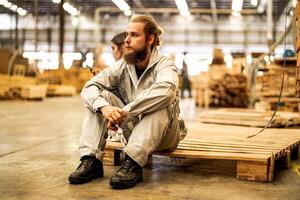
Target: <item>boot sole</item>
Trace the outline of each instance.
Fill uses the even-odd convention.
[[[110,181],[110,186],[114,189],[124,189],[133,187],[138,183],[142,182],[143,180],[143,175],[141,174],[142,175],[138,175],[133,181],[129,182],[114,182]]]
[[[93,180],[94,179],[98,178],[102,178],[104,176],[103,173],[99,172],[95,172],[95,173],[87,177],[71,177],[70,175],[69,179],[69,183],[72,184],[81,184],[89,182]]]

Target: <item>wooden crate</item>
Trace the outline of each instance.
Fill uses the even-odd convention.
[[[174,152],[156,152],[153,154],[168,156],[175,158],[211,159],[220,160],[231,160],[236,162],[236,179],[265,182],[269,182],[273,181],[275,175],[274,170],[275,166],[280,165],[279,160],[283,160],[286,167],[289,167],[291,159],[292,152],[297,154],[299,160],[300,150],[300,134],[299,130],[293,129],[288,129],[284,130],[280,129],[266,129],[263,133],[251,138],[246,138],[261,129],[256,128],[228,126],[201,124],[201,126],[189,127],[189,132],[185,139],[180,142],[177,148]],[[122,149],[122,144],[115,142],[108,142],[106,146],[105,151],[110,153],[111,156],[121,151]],[[115,157],[110,157],[110,164],[114,164]]]
[[[47,85],[25,85],[27,86],[23,86],[21,90],[21,97],[22,99],[33,100],[41,100],[45,98],[46,96],[47,89]]]

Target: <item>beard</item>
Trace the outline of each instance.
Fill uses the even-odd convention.
[[[134,65],[142,61],[146,58],[147,54],[147,46],[145,45],[140,49],[136,49],[138,50],[133,49],[132,52],[127,52],[127,50],[125,50],[124,55],[124,60],[129,64],[134,64]]]

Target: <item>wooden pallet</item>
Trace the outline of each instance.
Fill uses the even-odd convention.
[[[20,94],[22,99],[33,100],[42,100],[46,97],[47,85],[24,85],[21,90],[21,94]]]
[[[47,96],[72,96],[76,95],[76,88],[74,86],[70,85],[57,85],[49,84],[47,88]]]
[[[248,138],[246,137],[260,130],[256,128],[203,124],[197,129],[191,129],[185,139],[181,141],[177,148],[174,152],[155,152],[156,155],[163,155],[178,158],[214,159],[219,160],[231,160],[236,161],[236,179],[256,181],[267,182],[273,181],[274,177],[274,167],[278,160],[284,160],[286,167],[289,167],[292,152],[300,157],[300,131],[296,129],[268,129],[264,132],[252,138]],[[120,143],[112,142],[108,142],[105,149],[106,155],[104,158],[104,163],[112,165],[119,164],[120,154],[122,147]]]
[[[198,119],[200,122],[221,124],[234,125],[246,126],[255,127],[264,127],[268,122],[271,118],[273,111],[267,111],[265,112],[248,109],[219,109],[217,110],[211,110],[205,111],[200,114]],[[277,112],[269,126],[270,127],[285,127],[299,125],[300,123],[300,117],[298,113],[288,112]]]

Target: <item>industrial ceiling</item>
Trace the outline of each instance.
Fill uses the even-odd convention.
[[[38,14],[43,16],[48,15],[58,15],[59,13],[58,4],[53,3],[51,0],[10,0],[10,2],[15,4],[27,10],[27,13],[30,13],[34,15],[35,3],[37,3],[38,7]],[[95,9],[99,7],[107,7],[116,8],[116,5],[110,0],[64,0],[70,3],[79,10],[81,14],[89,16],[93,16]],[[205,9],[209,12],[210,9],[225,10],[230,10],[232,5],[232,1],[226,0],[187,0],[187,4],[191,10],[196,9]],[[133,11],[138,8],[176,8],[175,0],[127,0],[128,5],[129,4]],[[273,0],[273,13],[274,21],[276,21],[282,13],[284,9],[287,4],[288,0]],[[253,6],[249,0],[243,0],[243,10],[253,10],[253,11],[257,10],[257,6]],[[10,10],[0,5],[0,13],[13,13]],[[255,14],[266,15],[266,9],[261,13],[258,12]],[[261,0],[257,2],[259,4],[264,0]]]

